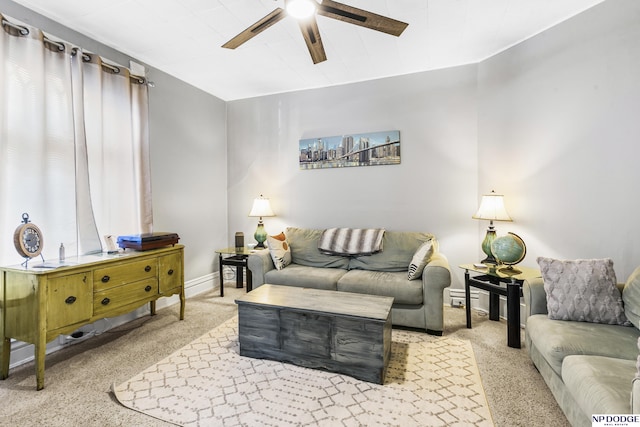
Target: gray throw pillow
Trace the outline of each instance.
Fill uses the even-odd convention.
[[[625,316],[620,292],[616,285],[616,279],[612,259],[595,259],[561,260],[539,257],[537,261],[542,274],[547,300],[548,318],[559,320],[568,320],[606,324],[631,325]]]

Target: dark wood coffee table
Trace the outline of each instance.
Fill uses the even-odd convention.
[[[362,380],[383,384],[391,348],[391,308],[394,298],[352,293],[265,284],[235,300],[238,305],[240,355],[282,361],[305,367],[323,369],[348,375]]]

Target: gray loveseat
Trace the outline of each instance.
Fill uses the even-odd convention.
[[[547,298],[542,277],[524,282],[523,291],[527,311],[526,328],[526,345],[530,356],[572,426],[592,426],[592,414],[640,414],[640,385],[636,365],[639,353],[638,346],[640,318],[640,267],[631,274],[626,283],[617,285],[622,294],[625,316],[634,326],[558,320],[551,320],[548,315]]]
[[[433,235],[425,233],[384,231],[383,250],[372,255],[354,256],[326,255],[318,250],[318,242],[323,230],[289,227],[284,231],[291,251],[292,263],[281,270],[276,269],[268,250],[259,250],[249,256],[248,266],[252,274],[253,287],[256,288],[265,283],[279,285],[305,287],[393,297],[392,324],[425,329],[429,334],[442,335],[443,327],[443,292],[450,284],[450,268],[446,257],[437,251],[437,247],[419,279],[408,280],[408,268],[414,254],[424,241],[435,239]]]

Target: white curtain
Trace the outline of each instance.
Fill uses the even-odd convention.
[[[89,173],[94,213],[101,237],[107,234],[118,235],[151,231],[152,225],[150,175],[147,116],[148,110],[148,86],[137,81],[126,68],[105,65],[99,56],[83,53],[84,73],[84,117],[89,164]]]
[[[147,116],[148,112],[148,92],[143,78],[131,78],[126,68],[104,67],[100,58],[61,42],[48,42],[44,34],[37,29],[19,24],[22,29],[6,24],[13,20],[1,16],[3,24],[0,33],[0,264],[5,265],[23,262],[13,246],[13,232],[20,223],[24,212],[28,213],[32,222],[39,226],[44,235],[43,254],[45,259],[57,258],[59,244],[64,243],[67,256],[101,251],[104,234],[131,234],[151,231],[152,225]]]

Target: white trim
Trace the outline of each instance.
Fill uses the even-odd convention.
[[[450,305],[453,307],[462,307],[466,304],[465,298],[466,294],[465,289],[451,288],[447,288],[449,295]],[[470,290],[471,308],[478,308],[479,304],[479,292],[475,290]]]

